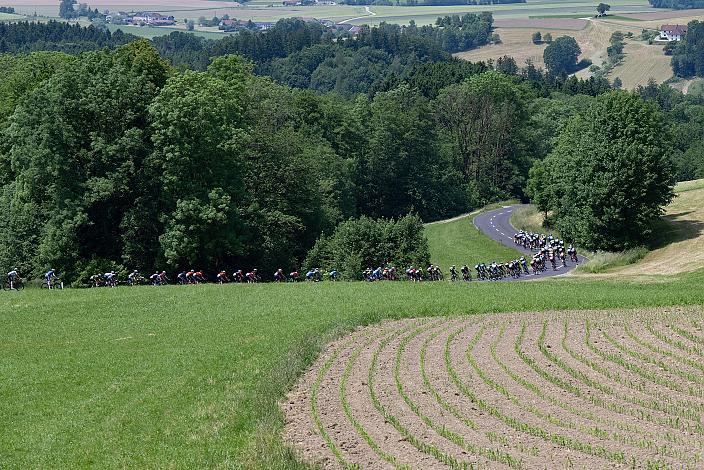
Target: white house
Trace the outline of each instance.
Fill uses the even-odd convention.
[[[687,31],[687,25],[662,25],[660,28],[660,33],[659,40],[668,41],[679,41],[686,35]]]

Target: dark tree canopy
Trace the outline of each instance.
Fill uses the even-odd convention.
[[[662,215],[664,206],[673,198],[673,168],[669,157],[670,140],[662,114],[653,104],[644,102],[631,93],[615,91],[600,96],[583,114],[575,116],[562,132],[552,153],[531,171],[532,196],[542,209],[552,211],[556,228],[568,239],[575,241],[588,249],[619,250],[633,247],[644,243],[652,232],[654,222]]]
[[[574,38],[569,36],[563,36],[554,40],[544,51],[543,55],[544,61],[549,72],[554,75],[558,75],[571,72],[576,66],[578,57],[581,53],[581,49]]]

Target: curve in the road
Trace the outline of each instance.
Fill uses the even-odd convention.
[[[514,243],[513,237],[519,230],[514,227],[510,221],[512,213],[523,205],[511,205],[478,214],[473,221],[475,226],[483,233],[490,238],[504,245],[512,248],[526,255],[532,256],[532,251]],[[566,274],[577,266],[573,263],[567,260],[567,267],[561,267],[558,262],[558,267],[555,271],[549,267],[546,271],[537,275],[524,275],[517,279],[509,278],[504,280],[523,280],[547,277],[552,277]],[[580,264],[586,262],[585,258],[578,256]]]

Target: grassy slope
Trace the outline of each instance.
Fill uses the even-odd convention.
[[[661,242],[662,247],[651,251],[637,264],[629,266],[617,271],[620,274],[668,274],[698,270],[704,263],[704,180],[697,180],[678,184],[676,188],[676,196],[673,202],[666,208],[665,221],[657,235]]]
[[[432,263],[439,265],[446,274],[450,266],[454,264],[460,266],[465,263],[470,266],[483,262],[488,263],[494,260],[501,261],[515,258],[519,256],[518,252],[486,237],[473,225],[473,215],[469,215],[462,218],[448,222],[440,222],[428,225],[425,229],[429,241]]]
[[[664,278],[656,284],[568,279],[550,281],[550,289],[561,294],[546,296],[534,282],[452,284],[356,283],[285,285],[243,285],[152,288],[148,287],[50,292],[35,290],[0,294],[2,333],[0,341],[0,421],[0,468],[53,467],[195,467],[240,466],[247,468],[297,466],[279,438],[282,420],[277,403],[327,340],[360,324],[376,322],[383,318],[447,314],[452,315],[502,311],[704,304],[703,273],[675,278]]]
[[[620,276],[624,274],[642,275],[671,274],[696,271],[704,266],[704,179],[678,183],[675,187],[676,196],[673,202],[666,207],[665,217],[656,234],[660,247],[648,252],[638,248],[621,253],[606,253],[592,256],[589,264],[583,267],[582,272],[599,273],[607,271],[611,274]],[[510,220],[517,227],[538,232],[544,218],[532,205],[515,212]]]

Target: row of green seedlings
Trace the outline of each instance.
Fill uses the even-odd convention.
[[[666,426],[681,430],[682,424],[680,418],[689,419],[695,421],[694,425],[686,427],[688,432],[696,429],[699,416],[697,412],[690,409],[691,403],[677,403],[668,395],[664,395],[644,382],[636,382],[617,372],[611,370],[570,349],[567,345],[567,329],[563,336],[563,349],[577,361],[587,366],[596,372],[614,381],[623,386],[640,392],[652,398],[646,400],[628,395],[618,395],[619,398],[632,404],[668,415]],[[584,343],[589,350],[603,361],[628,368],[637,375],[638,367],[623,360],[620,356],[602,351],[593,345],[590,325],[588,321],[585,325],[585,332]],[[608,394],[616,397],[614,390],[604,384],[603,387],[608,388]],[[661,418],[657,418],[657,423],[664,424]],[[677,416],[669,416],[673,414]]]
[[[678,334],[694,343],[704,345],[704,338],[697,335],[689,331],[680,328],[674,325],[670,325],[670,328]],[[697,323],[693,322],[693,327],[697,328],[696,324]]]
[[[562,349],[566,352],[576,361],[581,363],[590,368],[595,372],[625,387],[645,393],[648,388],[643,382],[637,382],[624,378],[623,375],[603,366],[597,362],[570,348],[567,342],[569,326],[569,321],[565,319],[563,337],[561,341]],[[676,434],[670,431],[666,431],[663,433],[658,433],[658,436],[663,438],[669,442],[676,444],[683,444],[682,439]],[[641,427],[617,422],[617,426],[622,430],[639,433],[642,429]],[[619,427],[620,423],[625,427]]]
[[[652,325],[646,324],[646,329],[657,339],[664,342],[675,350],[667,349],[644,339],[634,333],[628,324],[624,324],[624,331],[629,339],[643,348],[671,359],[678,363],[689,367],[693,369],[697,369],[700,373],[704,372],[704,364],[701,363],[701,357],[698,361],[675,352],[683,350],[674,345],[675,340],[668,338],[653,329]],[[697,354],[695,353],[687,350],[691,354]]]
[[[638,420],[644,420],[656,424],[680,430],[679,421],[675,423],[671,417],[663,419],[641,408],[635,408],[623,405],[619,403],[608,401],[593,393],[585,393],[578,387],[541,368],[535,360],[524,352],[522,346],[525,338],[526,330],[526,324],[522,323],[520,332],[514,343],[514,350],[521,360],[527,365],[539,376],[550,383],[568,393],[588,402],[597,407],[616,413],[634,418]],[[578,380],[582,380],[583,376],[575,373],[574,369],[569,368],[566,372]]]
[[[696,345],[691,345],[667,335],[655,329],[651,323],[646,323],[646,329],[658,339],[663,342],[681,351],[683,351],[691,355],[695,355],[700,357],[704,357],[704,351]],[[700,370],[704,370],[700,360],[696,362],[697,366]],[[676,333],[679,331],[675,328],[670,328]],[[687,337],[680,334],[683,338],[687,339]]]
[[[421,346],[420,355],[420,366],[422,382],[425,388],[440,406],[444,410],[454,416],[457,420],[473,430],[479,431],[477,424],[465,415],[456,407],[442,397],[442,396],[432,384],[427,373],[426,365],[427,351],[430,344],[433,341],[442,333],[446,332],[450,328],[448,327],[442,330],[437,331],[428,336]],[[511,443],[504,437],[499,435],[495,432],[489,431],[485,431],[485,435],[492,444],[498,442],[505,446],[515,445],[516,449],[521,453],[530,455],[534,457],[539,455],[539,449],[535,446],[529,447],[519,442],[515,443]],[[494,453],[499,451],[495,451],[491,449],[480,449],[481,455],[483,455],[491,460],[495,460]],[[522,466],[522,459],[516,459],[518,464]],[[502,460],[496,459],[498,461]]]
[[[490,353],[492,358],[507,375],[515,382],[530,392],[547,402],[583,419],[608,426],[624,431],[637,434],[644,437],[637,438],[629,434],[624,434],[603,429],[596,425],[592,427],[574,423],[570,426],[586,434],[599,438],[612,440],[625,445],[629,445],[655,451],[658,447],[652,440],[653,436],[647,432],[643,432],[639,427],[601,417],[587,410],[579,409],[549,394],[545,393],[543,388],[527,380],[513,370],[505,363],[501,359],[497,353],[497,349],[505,334],[508,323],[504,323],[501,328],[496,338],[490,345]]]
[[[548,323],[545,319],[542,325],[541,332],[538,338],[538,350],[549,360],[571,376],[584,384],[601,392],[612,396],[616,396],[612,388],[594,380],[589,377],[581,371],[570,366],[548,348],[545,344]],[[657,446],[653,442],[653,447],[660,456],[669,456],[674,455],[679,458],[683,458],[683,454],[677,450],[668,445]],[[646,402],[631,396],[618,396],[625,401],[634,402],[642,407]],[[659,460],[648,460],[644,463],[648,466],[660,467],[664,463]],[[648,446],[649,444],[646,440],[642,440],[640,446]]]
[[[448,429],[443,425],[439,425],[433,421],[430,417],[423,413],[419,406],[408,396],[400,379],[401,357],[410,341],[414,339],[421,333],[427,330],[423,328],[419,328],[409,335],[403,338],[397,350],[395,358],[393,375],[397,390],[404,401],[413,412],[420,418],[422,422],[446,439],[470,453],[476,455],[484,457],[491,461],[503,463],[512,468],[521,468],[522,462],[508,453],[494,449],[480,447],[469,442],[460,435]],[[424,369],[423,361],[425,356],[421,353],[421,369]]]
[[[683,461],[695,461],[700,458],[697,456],[693,456],[689,449],[685,447],[688,445],[676,434],[670,431],[665,431],[657,435],[671,444],[680,445],[684,445],[685,449],[676,448],[671,445],[658,445],[650,439],[638,439],[635,443],[635,445],[649,449],[664,457],[673,457]],[[616,382],[627,388],[631,388],[639,390],[643,390],[645,387],[642,383],[638,383],[625,379],[619,374],[605,367],[574,350],[569,347],[567,343],[569,323],[565,320],[563,336],[561,343],[563,349],[575,360],[581,363],[607,378]],[[674,427],[679,425],[679,421],[669,416],[664,423],[661,417],[651,420],[651,422],[659,422],[659,424],[668,424],[668,427]],[[667,410],[666,405],[662,405],[654,400],[651,404],[653,408],[662,408]],[[664,401],[668,397],[662,397]],[[651,414],[648,418],[652,418]]]
[[[617,395],[613,389],[606,385],[592,379],[582,372],[571,367],[544,346],[547,323],[544,321],[542,330],[538,340],[538,347],[542,354],[553,362],[570,375],[586,385],[599,390],[603,393],[618,398],[631,404],[640,406],[644,408],[665,413],[671,415],[673,410],[677,412],[677,419],[673,421],[669,419],[664,420],[670,426],[680,430],[680,422],[679,417],[695,420],[693,427],[695,429],[700,426],[698,422],[698,415],[683,407],[679,407],[671,403],[663,403],[658,400],[646,400],[629,395]],[[585,324],[586,331],[585,342],[588,348],[603,359],[608,361],[613,360],[617,360],[616,364],[623,366],[630,366],[633,371],[639,370],[638,366],[625,362],[617,355],[612,355],[595,348],[591,341],[591,332],[589,320]],[[662,424],[662,418],[655,418]]]
[[[700,385],[704,384],[704,378],[692,373],[673,366],[649,354],[646,354],[628,347],[608,334],[605,328],[600,331],[602,336],[613,346],[626,355],[638,360],[655,366],[660,369],[677,376],[681,378]],[[704,387],[692,386],[683,386],[657,374],[629,361],[623,361],[633,366],[635,372],[648,380],[671,389],[673,391],[690,395],[695,398],[704,398]]]
[[[605,449],[590,445],[559,434],[549,432],[539,427],[527,423],[505,414],[498,408],[481,399],[461,378],[453,366],[450,356],[450,346],[457,336],[468,328],[464,327],[457,330],[448,336],[445,345],[444,357],[446,369],[452,381],[464,396],[474,403],[478,408],[514,429],[525,434],[536,437],[559,446],[596,456],[605,458],[622,464],[627,463],[625,455],[621,452],[612,452]],[[478,340],[475,337],[469,347]],[[635,465],[637,461],[633,460],[629,463]]]
[[[349,340],[335,350],[328,360],[319,369],[312,387],[310,398],[310,411],[314,424],[326,443],[328,447],[342,467],[348,469],[358,469],[358,465],[352,464],[345,459],[338,447],[328,432],[321,420],[317,402],[318,396],[322,382],[332,366],[340,355],[341,351],[345,350],[350,347],[352,343],[358,339],[357,335],[351,335]]]
[[[478,364],[472,355],[474,349],[481,339],[486,329],[486,325],[483,325],[471,340],[466,351],[466,359],[474,371],[486,385],[502,395],[517,407],[525,409],[539,418],[549,423],[562,428],[577,430],[577,426],[574,423],[562,420],[543,412],[533,405],[522,403],[515,397],[502,385],[490,378]],[[556,434],[551,434],[547,431],[540,429],[541,433],[541,437],[551,435],[552,442],[558,443],[565,447],[591,455],[621,463],[628,461],[634,461],[634,457],[628,458],[622,451],[614,452],[600,445],[594,445],[572,438]],[[597,437],[603,437],[603,434],[597,434]]]
[[[434,458],[438,461],[454,469],[464,470],[476,468],[473,463],[459,460],[453,456],[445,453],[433,445],[423,441],[416,436],[403,425],[398,418],[389,412],[379,399],[374,388],[374,380],[378,367],[379,357],[393,339],[408,331],[407,329],[398,332],[382,341],[374,352],[368,374],[368,389],[370,397],[374,406],[377,410],[404,438],[421,452]]]

